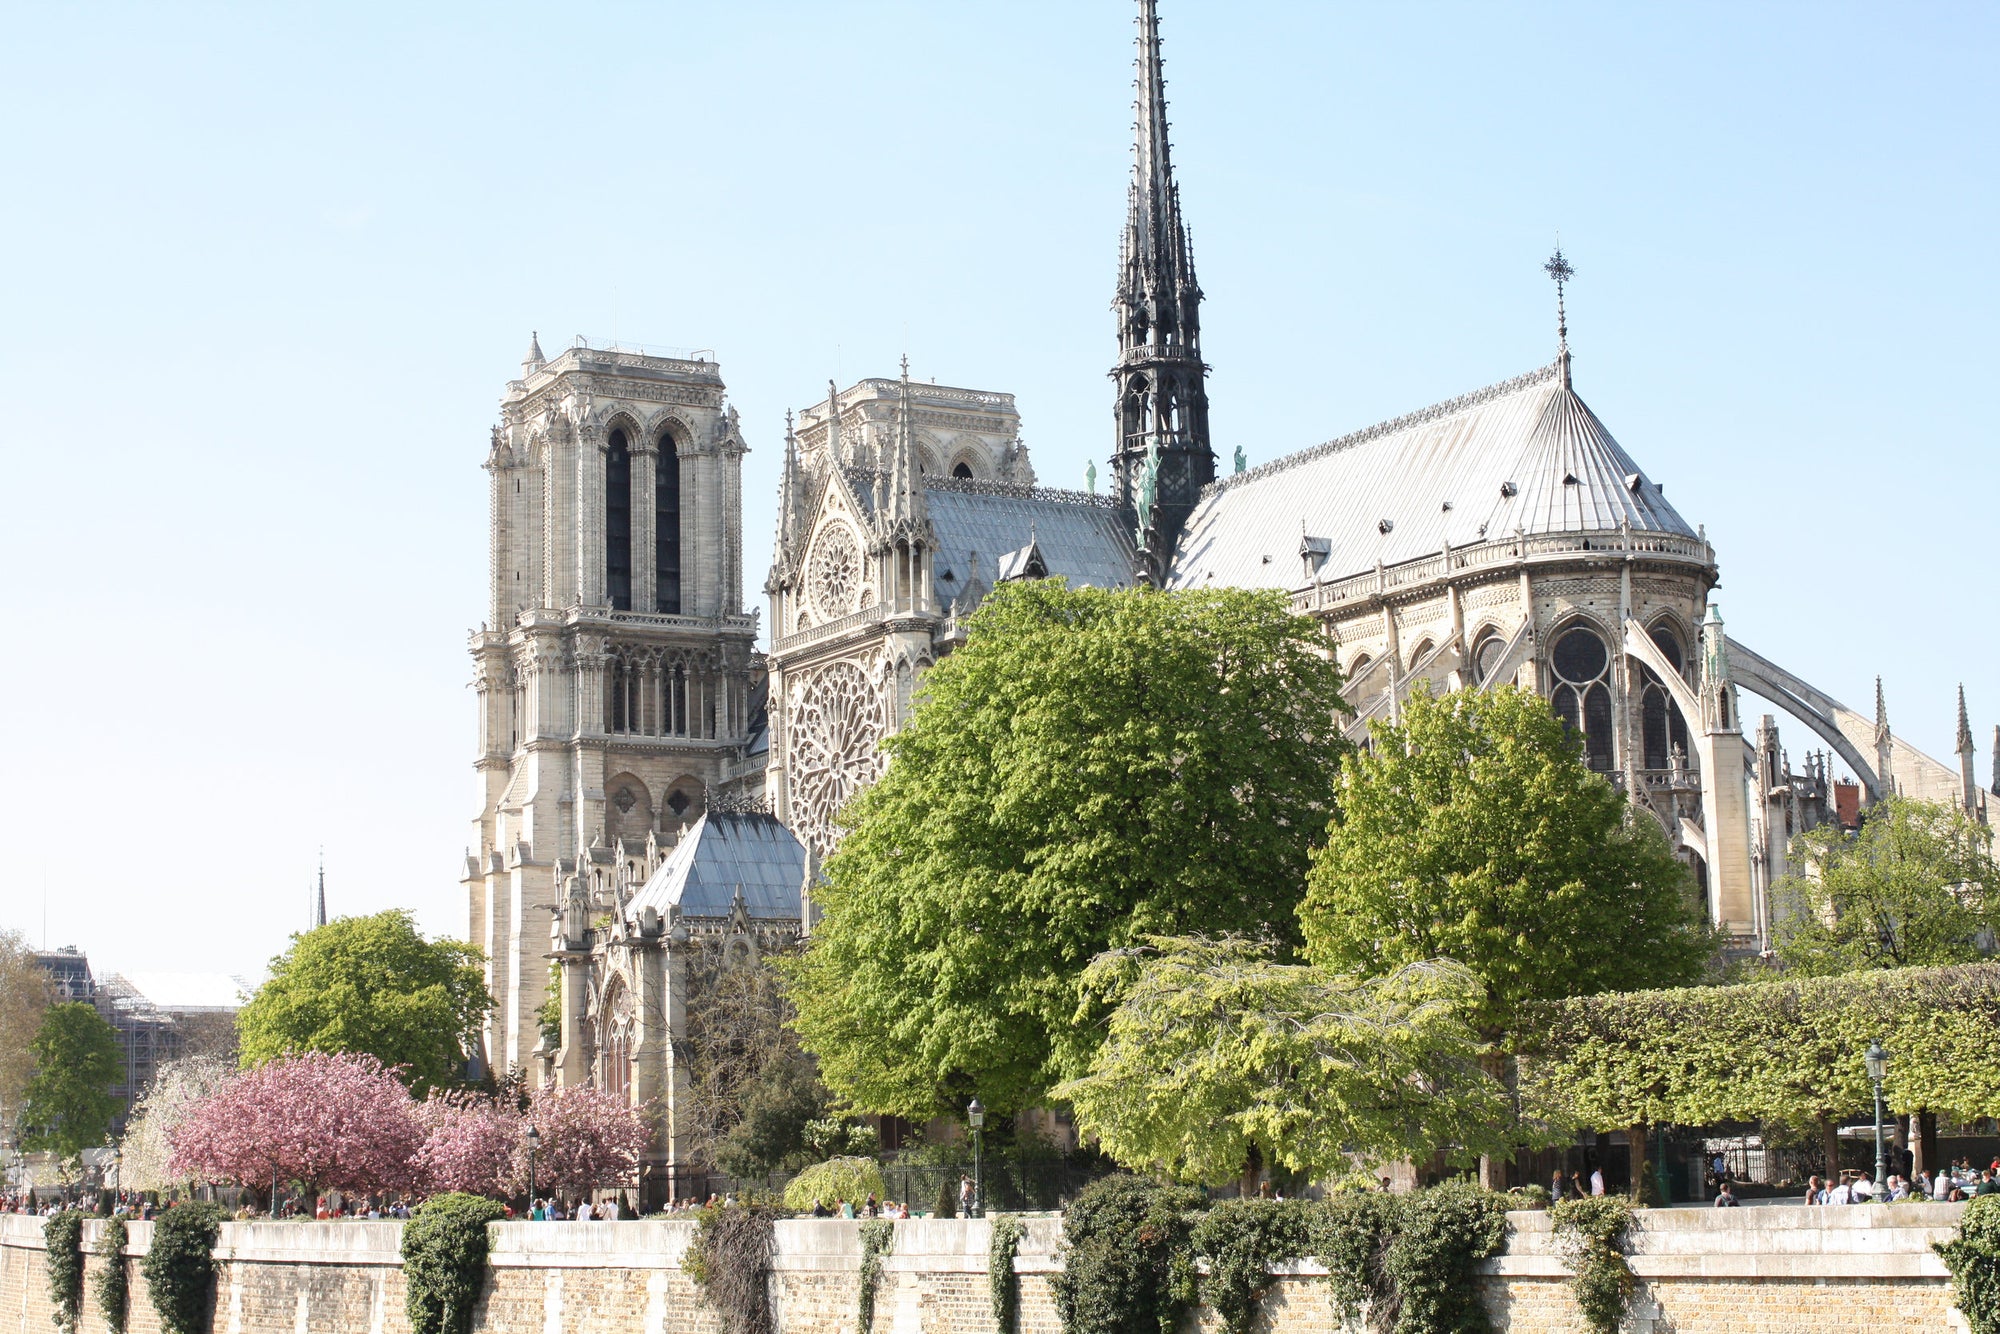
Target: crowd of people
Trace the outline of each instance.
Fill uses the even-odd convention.
[[[1940,1202],[1959,1202],[1978,1196],[2000,1194],[2000,1157],[1996,1157],[1986,1169],[1976,1169],[1965,1158],[1939,1170],[1935,1176],[1920,1170],[1913,1179],[1892,1173],[1881,1189],[1865,1175],[1848,1173],[1838,1182],[1815,1175],[1809,1179],[1805,1203],[1809,1205],[1834,1205],[1901,1201],[1912,1197]]]

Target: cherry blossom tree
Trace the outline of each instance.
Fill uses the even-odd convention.
[[[370,1191],[399,1189],[412,1184],[412,1163],[424,1141],[424,1132],[407,1091],[376,1057],[354,1053],[308,1053],[273,1061],[235,1075],[210,1096],[193,1105],[168,1135],[175,1175],[230,1179],[251,1187],[276,1180],[300,1182],[310,1190]]]
[[[430,1192],[457,1191],[478,1194],[503,1193],[512,1176],[514,1154],[521,1149],[528,1124],[525,1118],[500,1100],[471,1094],[435,1091],[413,1109],[424,1130],[424,1140],[412,1164],[417,1187]]]
[[[184,1121],[190,1109],[217,1091],[234,1073],[233,1063],[216,1056],[190,1056],[163,1065],[137,1102],[121,1143],[122,1155],[118,1176],[121,1186],[136,1190],[163,1190],[175,1184],[210,1184],[202,1177],[176,1176],[171,1169],[172,1150],[168,1135]]]
[[[596,1188],[634,1185],[638,1163],[650,1137],[643,1109],[631,1106],[623,1095],[590,1088],[535,1089],[526,1118],[541,1137],[535,1165],[536,1188],[576,1195]],[[512,1185],[517,1189],[526,1189],[527,1153],[524,1143],[515,1153]]]

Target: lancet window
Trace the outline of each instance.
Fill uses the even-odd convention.
[[[681,516],[680,471],[677,445],[671,434],[663,432],[659,439],[655,476],[655,609],[658,613],[679,615],[682,610],[681,585]]]
[[[1650,667],[1639,663],[1641,686],[1641,728],[1645,769],[1664,770],[1673,767],[1676,751],[1684,765],[1690,750],[1686,724],[1667,687]],[[1685,654],[1678,638],[1671,629],[1663,625],[1654,627],[1650,633],[1653,642],[1676,670],[1685,674]]]
[[[628,438],[622,428],[610,432],[606,450],[605,495],[605,567],[607,600],[614,610],[632,610],[631,491],[631,458]]]
[[[1609,682],[1610,654],[1602,637],[1588,627],[1576,626],[1564,632],[1556,641],[1551,657],[1556,681],[1551,703],[1572,733],[1582,737],[1584,759],[1592,769],[1607,773],[1615,766],[1614,715]]]

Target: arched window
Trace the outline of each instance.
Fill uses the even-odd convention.
[[[1472,663],[1476,686],[1489,686],[1501,683],[1490,680],[1505,655],[1508,642],[1497,633],[1489,632],[1477,641],[1472,654]]]
[[[1673,766],[1676,750],[1683,765],[1690,752],[1686,723],[1666,686],[1651,668],[1640,664],[1642,686],[1641,705],[1644,768],[1665,771]],[[1677,636],[1668,626],[1662,625],[1652,628],[1650,635],[1655,645],[1678,672],[1685,673],[1685,655]]]
[[[629,989],[617,983],[605,1011],[600,1050],[601,1069],[597,1083],[603,1091],[629,1098],[631,1083],[633,1049],[635,1045],[634,1016]]]
[[[628,440],[624,430],[611,431],[607,445],[605,495],[606,589],[611,607],[617,610],[631,610],[632,555],[631,548],[631,464]]]
[[[680,472],[677,445],[671,434],[663,432],[658,441],[655,480],[655,612],[678,615],[682,610],[680,562],[681,540]]]
[[[1611,657],[1602,638],[1593,630],[1579,625],[1563,633],[1556,641],[1551,658],[1557,682],[1552,695],[1552,706],[1572,732],[1582,738],[1584,757],[1590,768],[1604,773],[1615,765],[1613,738],[1613,708],[1607,680]]]
[[[965,461],[961,460],[953,466],[952,473],[953,478],[970,480],[974,475],[971,468]]]

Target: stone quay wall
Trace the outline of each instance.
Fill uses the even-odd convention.
[[[1948,1273],[1930,1246],[1955,1234],[1960,1204],[1641,1211],[1627,1242],[1640,1287],[1626,1329],[1632,1334],[1841,1334],[1862,1330],[1936,1334],[1968,1328],[1952,1304]],[[493,1225],[489,1281],[473,1325],[477,1334],[728,1334],[720,1316],[703,1305],[680,1264],[696,1225],[677,1220]],[[211,1334],[407,1334],[398,1222],[227,1223],[217,1246],[217,1283]],[[897,1223],[894,1250],[884,1258],[871,1334],[998,1334],[988,1300],[988,1224],[981,1221],[915,1220]],[[856,1328],[860,1254],[859,1225],[835,1219],[779,1222],[771,1292],[781,1334],[853,1334]],[[1511,1213],[1508,1253],[1483,1265],[1482,1290],[1498,1329],[1509,1334],[1585,1334],[1543,1213]],[[39,1218],[0,1215],[0,1334],[46,1334],[54,1330]],[[1260,1327],[1269,1334],[1346,1334],[1333,1315],[1323,1268],[1303,1260],[1278,1267]],[[1059,1268],[1059,1219],[1030,1219],[1015,1263],[1021,1291],[1019,1334],[1061,1334],[1049,1280]],[[132,1297],[126,1334],[161,1334],[137,1261],[150,1244],[151,1225],[132,1223],[126,1255]],[[94,1254],[103,1224],[85,1228],[87,1267],[83,1334],[109,1334],[90,1283],[107,1260]],[[1220,1329],[1210,1312],[1189,1320],[1190,1334]]]

